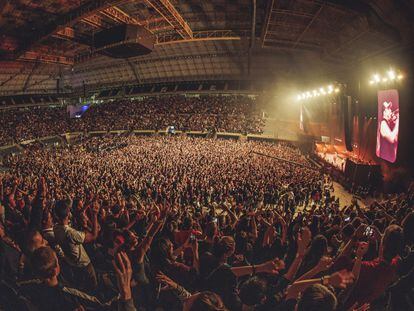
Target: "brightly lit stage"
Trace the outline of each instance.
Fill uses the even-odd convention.
[[[341,175],[353,186],[365,186],[369,185],[375,188],[381,185],[380,184],[382,179],[380,165],[371,161],[365,161],[361,160],[360,156],[354,152],[347,151],[345,148],[327,143],[315,143],[315,156],[319,159],[319,163],[323,164],[333,172]]]

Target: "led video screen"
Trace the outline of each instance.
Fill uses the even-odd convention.
[[[70,118],[81,118],[83,114],[87,111],[90,105],[88,104],[84,104],[82,105],[71,105],[67,106],[67,110],[69,114]]]
[[[397,90],[386,90],[384,91],[378,91],[378,121],[377,136],[376,153],[377,157],[381,158],[392,163],[396,161],[398,145],[399,123],[399,95]]]

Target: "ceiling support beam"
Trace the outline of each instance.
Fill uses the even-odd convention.
[[[81,22],[85,23],[86,24],[95,28],[102,29],[106,28],[101,16],[100,16],[96,14],[89,16],[82,19]]]
[[[79,33],[76,33],[74,29],[71,27],[65,27],[57,32],[56,34],[52,35],[52,37],[68,41],[79,44],[88,46],[92,46],[92,38],[89,38],[84,35],[79,35]]]
[[[19,60],[26,61],[33,61],[45,63],[60,64],[68,66],[70,65],[74,65],[74,59],[75,58],[62,55],[46,54],[48,53],[33,51],[29,51],[24,53],[20,58],[19,56]]]
[[[157,38],[156,46],[159,46],[171,44],[177,44],[189,42],[214,41],[239,41],[245,38],[248,38],[251,32],[247,30],[238,31],[236,32],[232,30],[213,30],[211,31],[206,31],[194,32],[193,35],[194,35],[192,39],[183,39],[180,35],[176,34],[170,34],[158,35]],[[93,52],[89,52],[87,53],[79,54],[75,56],[75,63],[79,63],[84,62],[94,57],[95,53]]]
[[[24,94],[27,91],[30,80],[36,69],[39,67],[40,63],[41,62],[36,62],[32,67],[32,68],[28,75],[26,79],[22,90]]]
[[[15,53],[15,59],[22,55],[26,52],[32,49],[34,45],[48,38],[59,31],[66,27],[70,27],[81,21],[83,19],[93,15],[103,10],[116,5],[120,3],[125,2],[125,0],[91,0],[87,2],[66,14],[50,21],[45,27],[40,29],[36,33],[39,35],[31,37],[33,38],[21,45]]]
[[[189,42],[202,41],[209,41],[214,40],[218,41],[223,40],[240,40],[244,37],[249,37],[249,31],[247,30],[238,31],[228,30],[212,30],[210,31],[205,31],[193,32],[193,39],[184,39],[180,36],[176,34],[169,34],[161,35],[163,34],[157,36],[157,41],[156,45],[172,44],[177,43]]]
[[[294,41],[277,39],[268,38],[265,42],[263,47],[272,48],[277,48],[293,50],[293,47]],[[318,51],[322,50],[322,46],[321,46],[317,44],[300,42],[298,45],[302,50],[307,50]]]
[[[71,27],[65,27],[61,29],[54,34],[53,37],[55,37],[68,40],[74,40],[75,38],[75,30]]]
[[[336,54],[336,53],[340,51],[347,46],[349,47],[351,43],[352,43],[356,41],[371,31],[367,30],[366,30],[360,32],[353,37],[347,41],[339,45],[335,50],[328,52],[331,56]]]
[[[13,75],[9,77],[9,78],[2,82],[1,81],[0,87],[4,86],[6,84],[10,81],[14,79],[14,78],[20,74],[22,73],[18,73],[18,74]]]
[[[276,9],[271,11],[271,15],[276,15],[278,14],[284,16],[282,15],[287,15],[299,17],[306,18],[313,18],[313,15],[308,13],[298,11],[294,11],[283,9]]]
[[[144,0],[152,7],[172,26],[183,39],[189,39],[193,38],[193,32],[188,24],[174,6],[169,0]]]
[[[262,48],[264,46],[264,42],[270,25],[271,25],[271,20],[272,12],[275,0],[271,0],[268,4],[268,6],[266,12],[265,22],[262,30],[261,37],[261,44]]]
[[[23,65],[18,72],[11,75],[7,80],[3,81],[0,85],[0,87],[4,86],[6,84],[11,81],[18,76],[22,74],[23,74],[26,69],[26,67],[27,66]]]
[[[248,75],[250,76],[251,71],[251,67],[252,55],[254,49],[254,45],[256,37],[256,0],[252,0],[252,8],[251,27],[250,44],[248,52]]]
[[[324,45],[323,49],[325,57],[334,57],[338,56],[338,53],[351,44],[358,40],[363,36],[371,32],[370,26],[367,17],[357,17],[342,28],[340,33],[348,35],[338,36],[332,41]]]
[[[60,73],[56,73],[56,74],[49,75],[48,77],[35,82],[31,84],[29,84],[27,88],[30,88],[37,85],[49,80],[55,80],[58,76],[59,78]]]
[[[143,24],[133,17],[132,17],[128,14],[117,7],[113,6],[114,7],[109,7],[101,11],[100,12],[100,13],[109,18],[119,23],[129,24],[138,25],[143,26],[141,25]]]
[[[325,5],[325,3],[323,2],[318,10],[309,22],[303,31],[298,37],[295,42],[293,46],[294,49],[302,39],[305,34],[309,29],[315,21],[319,16],[323,9]]]
[[[126,61],[134,75],[135,79],[138,84],[141,84],[141,81],[137,72],[135,65],[127,58]]]

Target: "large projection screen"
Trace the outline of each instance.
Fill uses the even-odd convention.
[[[378,124],[377,135],[376,156],[392,163],[396,161],[398,145],[399,123],[399,95],[397,90],[386,90],[382,91],[378,91]]]

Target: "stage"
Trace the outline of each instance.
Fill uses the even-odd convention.
[[[315,143],[314,155],[318,158],[318,162],[328,169],[332,175],[336,176],[338,180],[345,184],[348,189],[353,192],[354,188],[356,187],[371,188],[368,190],[375,190],[382,186],[382,179],[381,168],[379,164],[372,161],[363,161],[360,156],[354,152],[348,152],[345,148],[327,143]]]

